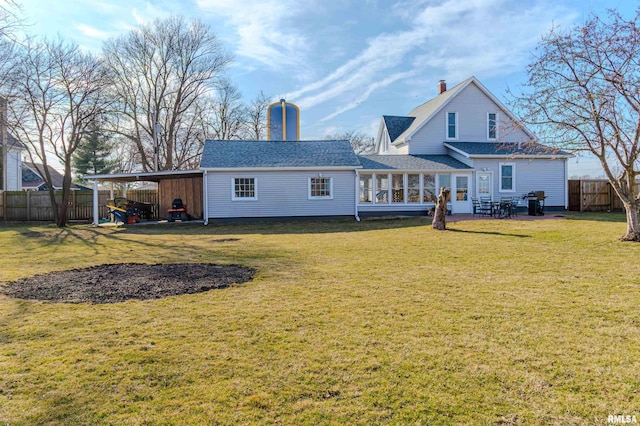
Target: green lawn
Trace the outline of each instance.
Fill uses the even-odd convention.
[[[240,224],[200,226],[113,228],[71,227],[63,230],[47,226],[0,227],[0,282],[52,271],[117,262],[202,262],[242,264],[259,270],[255,281],[225,289],[152,301],[134,301],[104,305],[33,302],[0,297],[0,424],[320,424],[605,424],[608,414],[640,415],[640,245],[616,241],[625,231],[624,216],[615,214],[570,215],[566,220],[515,221],[490,219],[449,224],[450,232],[433,231],[425,218],[399,220]]]

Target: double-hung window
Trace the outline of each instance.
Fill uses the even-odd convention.
[[[232,201],[253,201],[257,200],[257,179],[250,177],[242,177],[238,178],[232,178]]]
[[[458,139],[458,127],[457,112],[446,112],[446,139]]]
[[[515,192],[515,163],[500,163],[499,167],[500,175],[500,192]]]
[[[497,113],[488,113],[487,120],[487,136],[489,140],[493,140],[497,139]]]
[[[309,199],[333,199],[332,182],[332,178],[328,177],[310,177],[309,180]]]

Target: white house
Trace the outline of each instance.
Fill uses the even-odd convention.
[[[206,141],[201,164],[204,171],[205,205],[205,218],[212,219],[317,216],[359,216],[389,214],[423,214],[434,206],[440,186],[450,188],[452,195],[449,209],[454,213],[471,213],[473,197],[489,197],[495,200],[505,197],[516,198],[533,191],[545,191],[545,209],[565,209],[567,205],[567,153],[551,149],[536,142],[535,136],[519,123],[512,113],[475,78],[471,77],[448,91],[443,80],[438,84],[438,96],[412,110],[407,116],[383,116],[375,145],[375,154],[355,156],[347,141]]]
[[[22,182],[22,151],[25,149],[23,145],[15,139],[12,135],[8,135],[7,156],[7,191],[18,191],[22,190],[21,184]],[[4,142],[0,138],[0,150]]]
[[[440,187],[451,188],[451,209],[453,213],[470,213],[472,197],[489,197],[495,200],[505,197],[517,197],[532,191],[544,191],[546,209],[565,209],[567,205],[568,154],[537,143],[534,135],[521,125],[509,110],[486,89],[474,76],[447,90],[444,80],[438,83],[438,96],[412,110],[407,116],[383,116],[375,145],[375,154],[359,157],[364,168],[359,171],[359,197],[358,210],[360,215],[394,211],[424,211],[425,207],[433,206]]]
[[[537,143],[535,136],[519,123],[512,113],[475,78],[471,77],[447,91],[444,81],[438,84],[438,96],[415,108],[405,116],[383,116],[375,145],[375,154],[356,156],[348,141],[236,141],[206,140],[199,171],[202,175],[202,217],[205,222],[235,219],[305,217],[362,216],[388,214],[424,214],[434,206],[440,187],[451,188],[450,210],[453,214],[472,212],[472,197],[489,197],[495,200],[505,197],[522,199],[523,195],[535,191],[545,191],[545,209],[567,209],[568,154]],[[176,178],[166,172],[123,176],[117,178],[131,180]],[[110,175],[85,177],[96,180],[108,180]]]

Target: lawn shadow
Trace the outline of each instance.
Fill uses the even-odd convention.
[[[481,234],[489,235],[506,236],[520,238],[531,238],[531,235],[520,234],[506,233],[494,231],[474,231],[470,230],[452,229],[450,228],[446,230],[448,231],[460,233]]]
[[[155,226],[138,226],[134,225],[121,228],[123,233],[135,235],[140,234],[170,234],[183,235],[187,234],[235,235],[258,234],[268,235],[342,233],[398,229],[430,225],[432,218],[424,216],[417,216],[413,217],[400,217],[363,220],[359,222],[354,219],[330,219],[324,220],[312,219],[290,220],[272,220],[241,222],[230,222],[210,223],[206,225],[200,224],[172,226],[174,224],[163,224]]]
[[[564,213],[566,220],[592,221],[603,222],[622,223],[626,223],[626,214],[623,212],[572,212],[574,211]]]

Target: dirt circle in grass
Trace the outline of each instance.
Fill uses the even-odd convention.
[[[33,276],[8,283],[0,291],[10,297],[68,303],[90,302],[99,304],[120,302],[132,299],[140,300],[157,299],[169,296],[198,293],[228,287],[232,284],[244,283],[254,278],[255,269],[234,265],[196,264],[126,264],[110,264],[81,269],[76,269]]]

